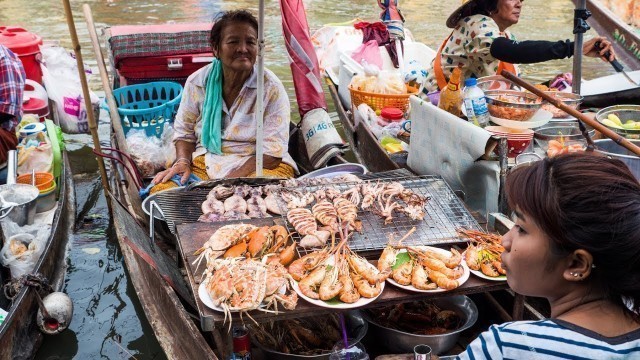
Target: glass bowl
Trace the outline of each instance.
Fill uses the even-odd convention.
[[[576,94],[563,92],[551,91],[546,91],[545,94],[561,100],[564,104],[576,110],[577,110],[583,99],[583,96]],[[542,107],[545,110],[551,112],[554,118],[566,118],[570,116],[569,114],[551,104],[550,102],[544,101]]]

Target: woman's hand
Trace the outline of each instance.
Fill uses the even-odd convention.
[[[169,181],[173,176],[178,175],[182,175],[181,180],[181,184],[185,184],[188,180],[190,176],[191,172],[191,163],[182,158],[176,161],[173,166],[157,174],[152,181],[155,185]]]
[[[613,47],[611,42],[604,37],[599,36],[594,38],[587,41],[583,44],[583,55],[591,57],[600,57],[602,60],[607,62],[615,60],[615,55]],[[609,59],[604,56],[607,51],[611,52],[610,53]],[[599,43],[599,47],[596,47],[596,43]]]

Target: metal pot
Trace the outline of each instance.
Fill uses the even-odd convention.
[[[345,314],[345,320],[349,339],[354,339],[354,342],[360,342],[367,332],[368,328],[368,323],[363,319],[362,314],[358,311],[353,311]],[[314,355],[301,355],[281,353],[275,350],[264,347],[263,345],[257,342],[254,337],[253,341],[264,353],[266,359],[291,360],[329,360],[330,353],[329,349],[326,354]]]
[[[640,157],[623,147],[619,145],[610,139],[601,139],[594,141],[597,151],[611,158],[620,160],[626,164],[636,178],[640,180]],[[628,140],[636,145],[640,146],[640,140]]]
[[[364,313],[363,316],[368,321],[372,334],[378,343],[383,345],[391,353],[413,353],[413,348],[417,345],[425,344],[431,347],[434,354],[441,354],[451,349],[456,344],[461,332],[472,326],[477,321],[478,315],[478,310],[475,304],[468,296],[451,296],[446,298],[434,299],[432,303],[444,310],[452,310],[465,319],[464,324],[458,329],[448,333],[436,335],[418,335],[386,327],[378,324],[373,321],[368,314]]]
[[[29,225],[33,224],[36,212],[37,197],[39,196],[39,191],[36,186],[25,184],[19,184],[10,184],[0,185],[0,195],[4,200],[3,205],[7,202],[17,203],[17,205],[5,207],[0,210],[0,219],[7,217],[19,226]]]

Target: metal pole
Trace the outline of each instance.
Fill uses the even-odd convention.
[[[259,23],[258,30],[258,52],[257,61],[258,65],[257,70],[257,91],[256,114],[256,123],[257,127],[256,132],[256,176],[260,178],[263,174],[263,139],[264,135],[263,130],[264,106],[263,102],[264,94],[264,0],[259,0],[259,14],[258,19]]]
[[[94,148],[98,152],[102,153],[100,142],[97,130],[97,125],[92,108],[91,99],[85,72],[81,49],[78,39],[69,0],[62,0],[63,5],[68,26],[76,58],[79,76],[84,98],[88,121],[89,127],[92,137]],[[105,195],[110,192],[110,189],[105,165],[102,157],[96,156],[97,159],[103,187],[105,191]],[[108,200],[109,211],[111,212],[111,206]]]
[[[575,35],[574,43],[573,66],[573,80],[572,89],[574,94],[580,94],[581,89],[582,71],[582,57],[583,37],[585,32],[590,29],[589,25],[586,23],[586,19],[592,15],[586,8],[586,0],[579,0],[574,11],[574,28],[573,32]]]

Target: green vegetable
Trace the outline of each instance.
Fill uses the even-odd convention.
[[[401,252],[396,255],[396,260],[395,264],[390,269],[395,270],[402,265],[410,261],[412,259],[411,258],[408,252]]]

